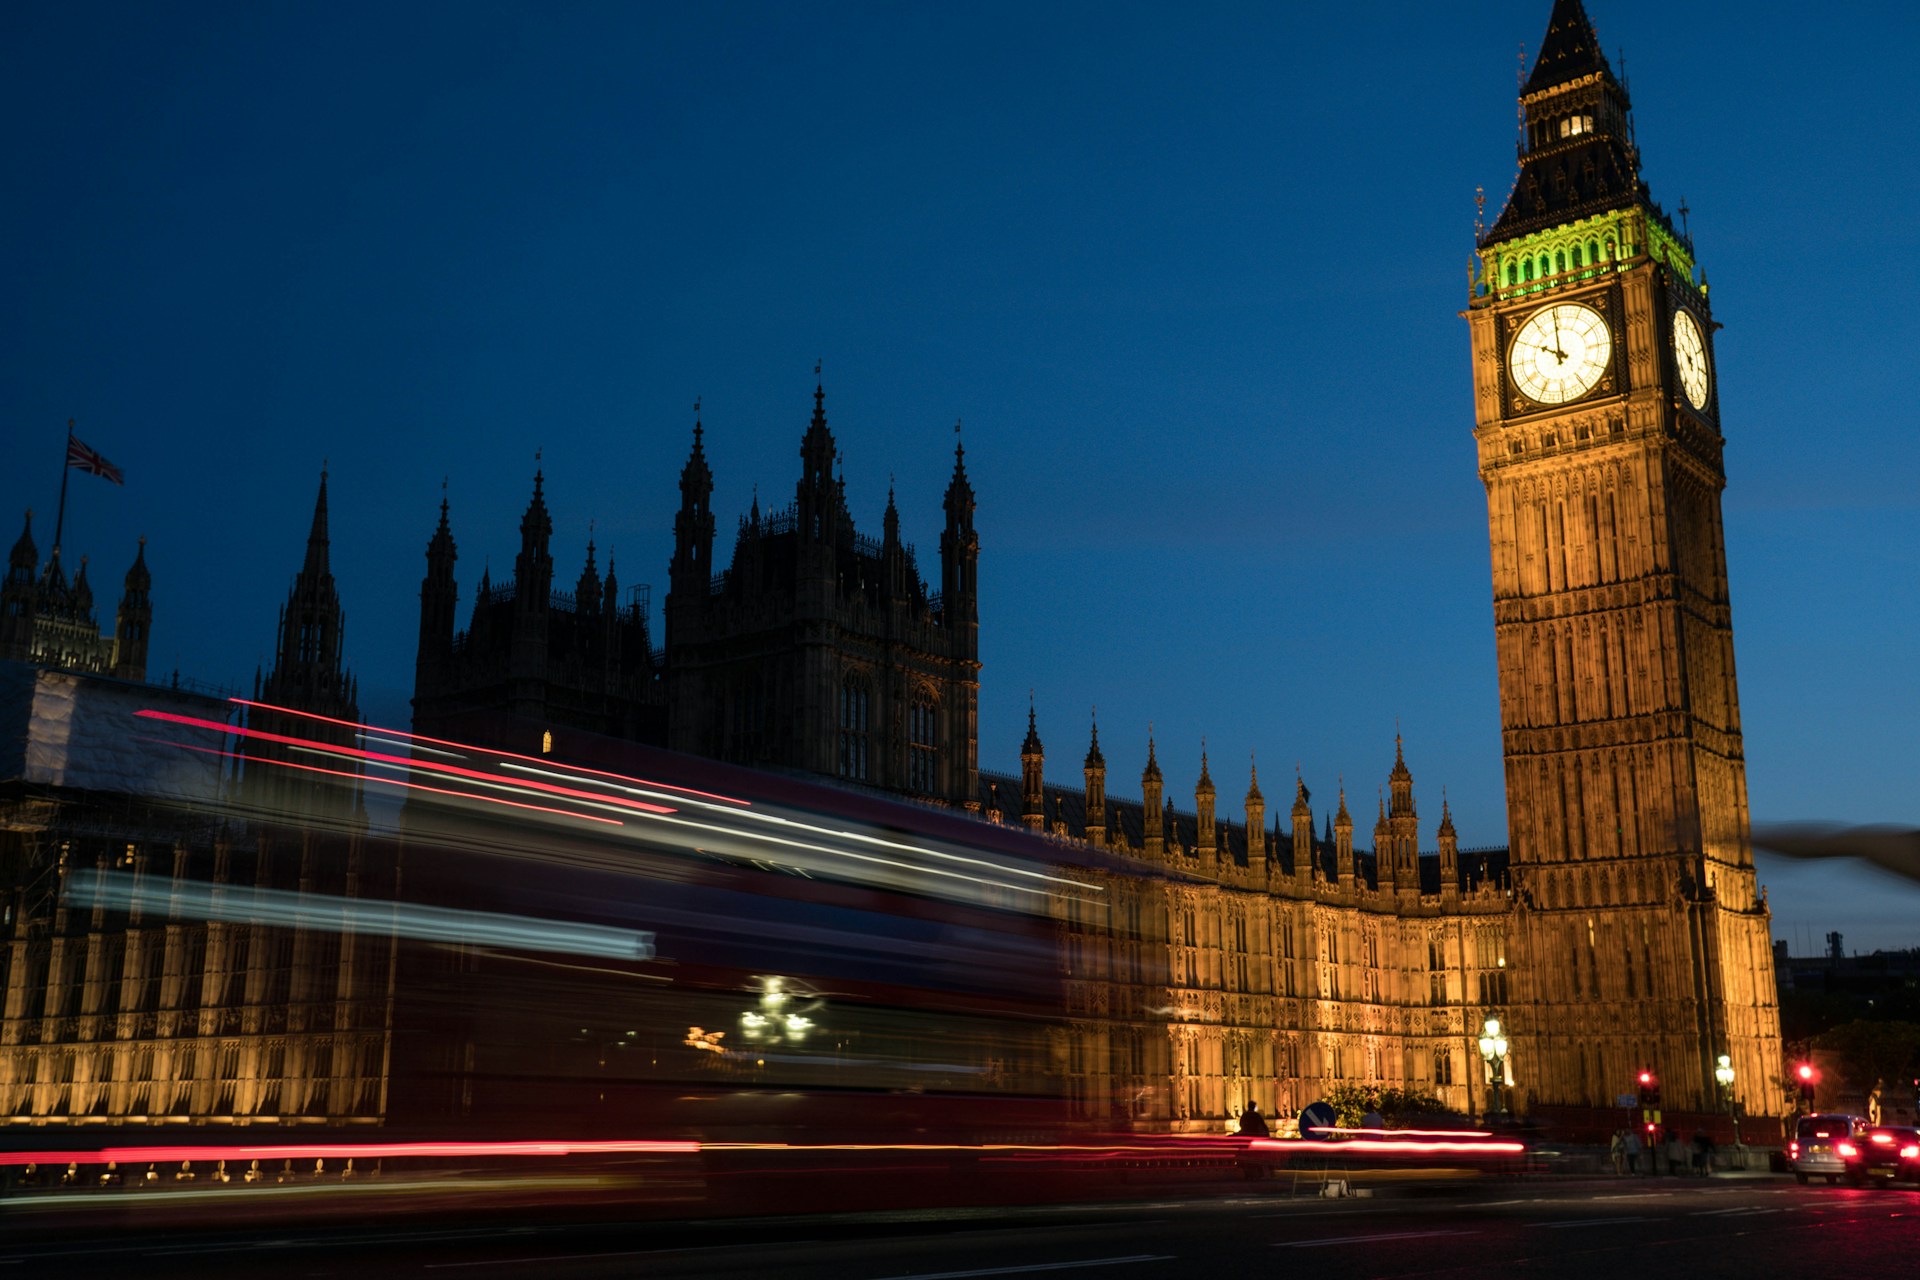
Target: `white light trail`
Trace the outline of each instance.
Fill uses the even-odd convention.
[[[405,938],[635,960],[649,960],[655,957],[655,933],[609,926],[377,900],[354,899],[256,887],[185,881],[148,882],[130,873],[89,869],[71,874],[65,895],[73,906],[180,916],[231,923],[265,924],[339,933],[390,934]]]

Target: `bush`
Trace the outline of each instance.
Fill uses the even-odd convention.
[[[1338,1126],[1346,1128],[1358,1128],[1369,1111],[1378,1113],[1388,1128],[1398,1127],[1416,1117],[1448,1114],[1449,1110],[1439,1097],[1413,1089],[1385,1088],[1369,1085],[1341,1084],[1326,1092],[1325,1101],[1335,1110]]]

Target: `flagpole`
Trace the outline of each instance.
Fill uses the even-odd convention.
[[[70,418],[67,425],[66,440],[63,445],[62,478],[59,502],[57,510],[55,537],[53,543],[53,552],[56,557],[60,548],[63,528],[68,478],[70,471],[70,453],[75,422]]]

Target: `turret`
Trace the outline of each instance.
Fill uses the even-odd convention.
[[[536,471],[532,498],[521,523],[522,543],[517,555],[512,630],[508,659],[510,713],[537,718],[545,712],[545,684],[553,566],[550,550],[552,522],[544,500],[542,471]]]
[[[954,470],[944,498],[946,524],[940,543],[942,566],[942,619],[945,626],[967,628],[977,634],[978,612],[977,576],[979,540],[974,527],[975,497],[966,473],[963,447],[956,442]],[[969,656],[975,648],[969,644]]]
[[[1399,892],[1417,894],[1419,887],[1418,864],[1419,837],[1416,807],[1413,796],[1413,780],[1404,760],[1401,736],[1396,733],[1396,760],[1389,779],[1391,797],[1387,812],[1388,842],[1393,849],[1392,887]],[[1379,874],[1382,888],[1387,887],[1388,878],[1384,866]]]
[[[1379,813],[1373,833],[1376,869],[1376,887],[1383,890],[1390,890],[1392,886],[1392,868],[1395,858],[1387,818],[1384,794],[1379,799]]]
[[[1044,790],[1043,777],[1044,749],[1038,736],[1035,712],[1030,697],[1029,727],[1021,749],[1022,779],[1022,820],[1030,831],[1044,832]]]
[[[458,590],[455,572],[457,549],[450,529],[448,501],[443,497],[438,524],[426,550],[427,569],[420,592],[421,612],[416,662],[416,694],[426,691],[437,682],[437,674],[451,657],[456,625]]]
[[[521,522],[522,544],[516,559],[516,603],[521,612],[536,611],[544,615],[550,607],[552,579],[550,543],[553,526],[543,495],[543,471],[536,470],[532,498]]]
[[[1315,862],[1310,794],[1297,772],[1296,779],[1296,798],[1290,812],[1292,828],[1291,846],[1293,875],[1313,879],[1318,874],[1312,871]]]
[[[675,547],[670,569],[670,591],[677,600],[703,601],[710,590],[715,522],[711,507],[713,477],[704,453],[702,424],[697,415],[693,431],[693,445],[680,479],[681,504],[674,523]]]
[[[323,470],[303,563],[281,612],[274,668],[257,685],[259,702],[308,714],[294,717],[261,707],[249,709],[248,726],[276,734],[313,739],[350,749],[356,746],[353,726],[358,720],[357,687],[343,663],[344,616],[330,569],[327,475]],[[358,813],[361,805],[358,778],[343,786],[327,775],[287,767],[302,761],[273,737],[246,738],[247,763],[243,776],[251,802],[304,814],[315,812]]]
[[[581,574],[576,584],[575,599],[578,612],[583,619],[597,614],[601,606],[601,580],[597,568],[595,556],[596,549],[591,537],[587,545],[586,561]]]
[[[1355,865],[1352,840],[1354,825],[1345,802],[1343,784],[1339,792],[1339,804],[1333,823],[1337,884],[1343,891],[1352,889],[1355,876]]]
[[[143,535],[139,540],[135,560],[124,577],[123,592],[116,614],[114,645],[113,674],[119,678],[134,681],[144,681],[148,656],[152,612],[150,597],[151,577],[143,556],[146,540]]]
[[[88,575],[88,556],[82,555],[79,568],[71,588],[70,605],[74,618],[91,618],[93,614],[93,594]]]
[[[837,450],[824,413],[824,392],[822,384],[816,384],[814,413],[801,445],[802,475],[796,490],[796,510],[802,541],[835,545],[844,521],[844,505],[839,482],[834,473]]]
[[[1258,860],[1266,856],[1265,810],[1264,799],[1259,787],[1257,776],[1257,762],[1250,762],[1250,786],[1245,799],[1248,865],[1250,870],[1258,869]]]
[[[1093,723],[1090,746],[1083,765],[1085,784],[1085,825],[1086,839],[1096,846],[1106,844],[1106,798],[1105,791],[1106,763],[1099,747],[1096,718]]]
[[[23,531],[11,550],[7,574],[0,588],[0,659],[25,660],[31,655],[34,621],[37,611],[37,548],[31,532],[32,511],[27,510]]]
[[[1215,815],[1216,790],[1209,773],[1207,755],[1203,745],[1201,773],[1195,787],[1195,799],[1197,818],[1196,853],[1202,860],[1211,861],[1218,856]]]
[[[1440,890],[1443,898],[1456,898],[1459,892],[1459,860],[1456,834],[1443,788],[1443,811],[1438,833],[1438,844],[1440,871]]]
[[[1148,759],[1142,775],[1144,852],[1151,858],[1162,858],[1166,854],[1162,812],[1163,778],[1156,759],[1153,735],[1150,730]]]

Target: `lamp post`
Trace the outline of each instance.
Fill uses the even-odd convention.
[[[1717,1063],[1714,1074],[1722,1093],[1733,1128],[1734,1145],[1737,1150],[1741,1145],[1738,1116],[1735,1110],[1732,1089],[1735,1077],[1735,1072],[1731,1065],[1730,1054],[1720,1054],[1717,1058]]]
[[[1503,1111],[1501,1088],[1504,1081],[1509,1045],[1498,1018],[1489,1016],[1485,1021],[1478,1043],[1479,1051],[1487,1067],[1488,1090],[1488,1119]]]

